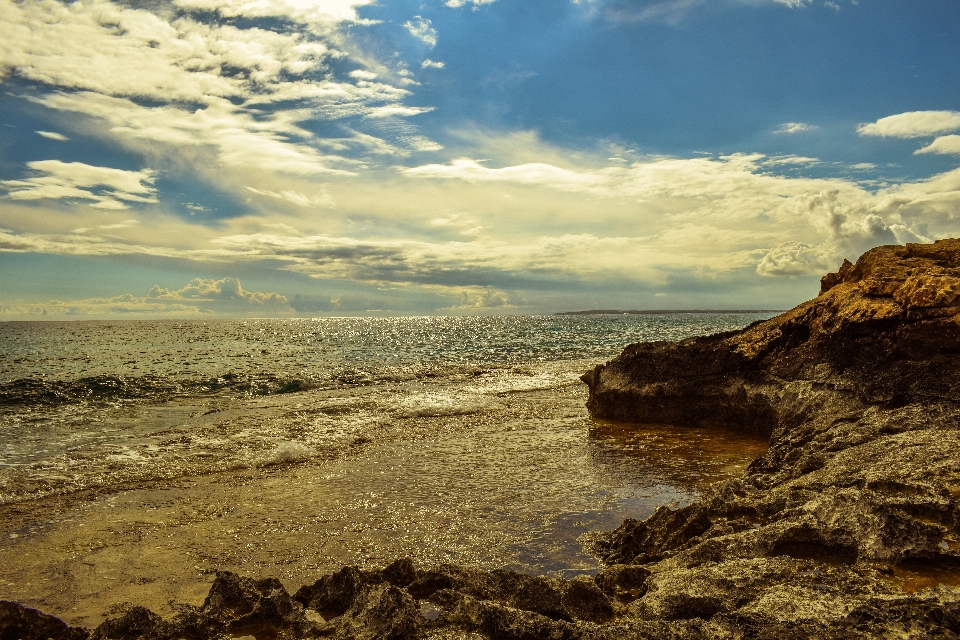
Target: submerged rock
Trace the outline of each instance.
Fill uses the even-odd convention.
[[[592,535],[590,550],[607,564],[596,576],[566,580],[446,565],[424,569],[405,558],[379,570],[346,567],[298,590],[292,597],[276,579],[256,580],[219,572],[204,605],[167,621],[138,606],[94,629],[92,638],[215,639],[248,635],[261,639],[331,637],[343,639],[472,638],[548,639],[699,638],[960,638],[960,491],[960,239],[926,245],[878,247],[822,279],[821,295],[789,312],[739,331],[680,341],[632,344],[616,359],[583,375],[590,389],[588,406],[593,416],[631,421],[745,429],[769,436],[770,449],[739,478],[710,486],[699,502],[677,510],[663,507],[645,521],[627,520],[614,531]],[[0,603],[0,638],[84,640],[90,633],[14,603]]]

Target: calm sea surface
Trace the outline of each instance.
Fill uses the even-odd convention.
[[[85,625],[96,624],[109,607],[132,600],[169,614],[179,603],[201,601],[216,569],[280,578],[292,589],[344,564],[375,565],[409,554],[420,564],[451,562],[566,575],[597,570],[576,540],[591,530],[613,528],[625,517],[647,517],[658,505],[689,503],[707,483],[738,473],[766,444],[738,433],[703,432],[664,425],[627,425],[591,420],[584,408],[586,389],[578,378],[586,369],[612,358],[629,342],[677,339],[739,328],[773,314],[699,314],[506,317],[343,318],[304,320],[145,321],[0,324],[0,566],[0,599],[17,599]]]

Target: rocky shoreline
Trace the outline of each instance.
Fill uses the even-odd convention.
[[[418,570],[408,559],[374,571],[346,567],[290,595],[276,579],[254,580],[220,572],[202,608],[184,608],[174,620],[164,620],[142,607],[129,608],[90,632],[15,603],[0,603],[0,639],[255,638],[661,638],[958,637],[960,630],[960,484],[960,240],[942,240],[932,245],[880,246],[823,278],[821,295],[791,311],[740,331],[679,341],[630,345],[618,358],[585,374],[591,413],[597,417],[643,422],[744,428],[769,436],[770,448],[741,478],[712,485],[699,502],[677,510],[662,508],[646,521],[627,520],[615,531],[590,535],[586,544],[607,566],[594,578],[561,579],[449,566]]]

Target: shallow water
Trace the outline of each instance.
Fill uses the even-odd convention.
[[[576,539],[591,530],[615,528],[625,517],[645,518],[661,505],[689,503],[705,485],[737,474],[767,447],[764,441],[734,432],[692,430],[660,425],[628,425],[591,420],[584,407],[587,392],[578,375],[611,355],[613,341],[595,326],[594,355],[562,359],[552,351],[568,337],[555,336],[524,348],[496,350],[493,328],[471,346],[440,346],[458,341],[433,330],[386,354],[368,344],[356,350],[378,354],[352,364],[369,375],[365,381],[334,382],[335,357],[329,354],[298,370],[282,357],[236,374],[236,378],[310,381],[295,390],[226,384],[213,390],[198,385],[233,347],[209,348],[210,361],[200,374],[156,373],[163,386],[181,385],[175,394],[112,392],[29,403],[16,397],[3,406],[18,422],[3,422],[0,521],[0,599],[14,599],[91,627],[122,602],[136,602],[168,616],[182,603],[200,604],[216,570],[225,569],[256,577],[276,576],[292,590],[346,564],[378,566],[408,554],[421,566],[447,562],[568,576],[597,571],[598,563],[582,551]],[[47,390],[92,378],[90,370],[64,368],[74,376],[31,375]],[[651,335],[700,329],[684,318],[671,328],[660,318]],[[608,326],[643,334],[643,317]],[[56,369],[38,348],[32,359],[37,372]],[[96,365],[106,370],[125,358],[114,341],[106,340],[118,352]],[[128,349],[149,351],[157,346],[129,339]],[[522,337],[533,331],[519,319],[511,334]],[[9,367],[8,388],[25,376]],[[429,360],[429,339],[445,355]],[[753,317],[726,318],[724,329]],[[500,338],[501,343],[521,345],[520,337]],[[140,323],[132,323],[135,335],[147,335]],[[89,341],[72,349],[93,351]]]

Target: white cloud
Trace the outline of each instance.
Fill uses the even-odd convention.
[[[783,124],[777,129],[772,132],[776,134],[791,134],[803,132],[812,131],[819,129],[818,126],[800,122],[789,122]]]
[[[174,0],[177,6],[189,10],[216,11],[226,17],[242,16],[251,18],[260,17],[281,17],[308,23],[322,23],[359,20],[356,11],[356,7],[368,4],[373,0],[199,0]]]
[[[496,0],[446,0],[445,5],[451,8],[458,8],[471,5],[475,8],[479,6],[496,2]]]
[[[26,165],[37,174],[23,179],[0,181],[0,186],[7,190],[7,198],[15,200],[66,199],[92,200],[94,208],[113,209],[127,209],[127,202],[156,203],[156,189],[152,186],[156,173],[150,170],[132,171],[93,166],[77,162],[67,163],[56,160],[30,162]]]
[[[566,190],[582,190],[597,187],[607,182],[608,178],[600,174],[574,171],[543,163],[533,163],[496,169],[484,167],[480,162],[469,158],[459,158],[446,165],[434,164],[402,169],[404,175],[421,178],[454,179],[477,182],[499,181],[533,185],[544,185]]]
[[[291,142],[291,138],[312,139],[313,135],[294,124],[296,120],[307,117],[306,113],[284,112],[265,119],[256,119],[253,114],[238,109],[228,100],[210,99],[207,107],[190,111],[174,106],[145,107],[127,99],[110,97],[90,92],[52,94],[37,101],[50,109],[74,112],[95,117],[106,125],[106,132],[128,148],[155,153],[163,148],[183,161],[204,148],[213,150],[216,166],[243,167],[300,175],[353,173],[348,167],[355,164],[339,156],[320,154],[313,146]]]
[[[67,141],[70,139],[68,137],[62,134],[55,132],[37,130],[36,133],[45,138],[60,141]]]
[[[247,190],[258,195],[264,196],[275,199],[287,201],[302,207],[322,207],[327,208],[334,207],[335,203],[330,195],[324,192],[316,196],[308,196],[292,190],[286,190],[279,192],[254,188],[246,185]]]
[[[229,302],[265,308],[278,307],[282,308],[290,306],[287,298],[277,293],[250,292],[243,289],[238,279],[234,278],[225,278],[218,280],[196,278],[182,288],[177,290],[166,289],[156,285],[150,289],[147,297],[168,300],[193,300]]]
[[[0,23],[4,24],[4,47],[0,56],[0,78],[11,72],[27,80],[61,88],[61,92],[42,95],[34,101],[50,108],[89,116],[90,120],[68,119],[89,134],[101,136],[148,156],[164,155],[176,164],[196,163],[202,176],[222,182],[219,170],[242,167],[302,175],[325,173],[351,174],[361,163],[350,159],[350,149],[369,147],[376,137],[367,132],[349,141],[323,139],[298,125],[301,121],[412,115],[427,109],[401,105],[409,90],[376,80],[379,74],[361,69],[350,74],[350,81],[337,80],[328,63],[352,57],[343,50],[344,39],[333,23],[356,18],[354,9],[366,1],[255,0],[226,3],[182,2],[183,8],[219,10],[221,15],[272,16],[327,21],[320,31],[287,26],[276,30],[213,23],[206,14],[157,14],[100,0],[65,4],[52,0],[26,0],[21,3],[0,2]],[[410,153],[428,143],[406,130],[392,142],[376,140],[382,149],[392,148],[394,154]],[[358,51],[362,66],[381,66]],[[323,146],[335,152],[324,154],[317,150]]]
[[[402,117],[412,116],[432,111],[433,107],[411,107],[400,105],[384,105],[370,110],[366,117],[373,118],[380,118],[397,116]]]
[[[428,19],[423,18],[420,16],[416,16],[402,25],[409,33],[423,42],[431,48],[435,47],[437,43],[437,31],[431,26],[432,22]]]
[[[895,115],[882,118],[873,123],[859,125],[857,130],[861,135],[903,138],[913,138],[933,136],[939,134],[960,130],[960,112],[954,111],[914,111]]]
[[[960,135],[947,135],[938,137],[928,145],[914,152],[916,154],[925,154],[929,153],[938,154],[947,154],[960,155]]]
[[[764,276],[786,276],[815,275],[825,273],[834,267],[830,250],[825,252],[823,247],[815,247],[807,244],[794,242],[786,242],[769,250],[761,259],[757,266],[757,273]]]
[[[441,61],[434,61],[428,58],[424,60],[421,64],[421,68],[433,68],[442,69],[445,67],[445,63]]]

